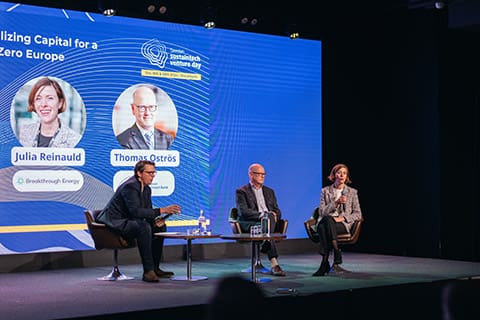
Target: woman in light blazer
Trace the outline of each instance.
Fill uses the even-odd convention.
[[[314,217],[317,221],[314,229],[319,235],[319,252],[322,256],[322,261],[319,268],[313,275],[316,276],[324,276],[330,269],[329,258],[330,248],[333,248],[334,256],[334,262],[333,266],[341,270],[338,266],[342,263],[342,258],[341,251],[338,246],[337,239],[338,234],[349,233],[354,222],[361,219],[362,217],[358,196],[358,191],[353,188],[346,185],[351,183],[349,169],[345,164],[336,164],[332,169],[328,177],[332,184],[322,188],[318,216]]]

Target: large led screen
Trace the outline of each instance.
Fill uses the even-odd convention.
[[[229,235],[228,210],[235,205],[235,189],[248,182],[248,166],[255,162],[263,164],[267,173],[265,184],[275,189],[284,220],[289,219],[287,238],[306,238],[303,224],[319,201],[322,177],[321,82],[321,42],[317,41],[218,29],[208,30],[203,27],[121,17],[107,17],[97,14],[0,2],[0,224],[0,254],[86,250],[94,249],[86,226],[83,212],[86,208],[99,209],[104,207],[119,184],[133,173],[133,165],[142,158],[155,161],[158,173],[152,185],[154,207],[177,203],[182,206],[182,213],[167,220],[169,231],[183,231],[194,226],[200,209],[206,214],[211,232]],[[155,135],[155,149],[149,149],[135,123],[148,120],[160,132]],[[181,243],[168,239],[165,245]],[[208,239],[203,242],[224,241]]]

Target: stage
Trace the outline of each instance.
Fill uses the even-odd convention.
[[[27,272],[16,272],[0,273],[0,308],[3,320],[16,319],[63,319],[68,318],[97,319],[157,318],[182,319],[188,318],[209,319],[208,306],[220,281],[226,277],[240,276],[250,280],[250,274],[240,272],[249,266],[249,256],[217,259],[193,259],[192,276],[206,275],[208,280],[196,281],[176,281],[161,278],[159,283],[148,283],[141,281],[141,264],[120,264],[120,271],[135,279],[123,281],[100,281],[95,279],[110,272],[111,268],[107,266],[58,269]],[[324,277],[311,277],[319,266],[320,257],[315,253],[281,255],[279,260],[287,277],[258,276],[272,278],[271,282],[258,284],[275,310],[269,319],[287,319],[287,314],[294,312],[305,313],[305,308],[309,308],[308,313],[316,314],[321,304],[341,307],[346,318],[356,315],[363,317],[380,318],[390,319],[400,315],[425,316],[431,319],[438,319],[441,314],[441,294],[446,284],[454,280],[477,281],[480,275],[480,263],[445,260],[344,252],[344,268],[351,272],[340,274],[330,274]],[[177,276],[186,275],[186,260],[181,259],[162,263],[162,269],[174,271]],[[291,288],[291,293],[277,293],[277,288]],[[239,308],[247,308],[249,301],[238,301]],[[389,308],[388,314],[379,313],[380,307]],[[262,254],[263,265],[268,266],[267,258]],[[233,309],[232,318],[236,317]]]

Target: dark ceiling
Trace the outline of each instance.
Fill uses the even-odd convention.
[[[288,5],[280,1],[266,0],[165,0],[104,0],[103,3],[113,3],[117,9],[117,15],[137,18],[141,18],[194,25],[200,25],[200,20],[207,7],[215,8],[217,16],[217,27],[226,29],[247,31],[277,35],[286,35],[288,26],[294,24],[299,28],[301,38],[321,40],[324,34],[341,27],[354,27],[377,17],[407,10],[449,10],[449,17],[453,26],[460,27],[477,27],[480,23],[480,0],[446,0],[442,1],[420,0],[379,0],[361,1],[345,0],[327,1],[297,0]],[[31,4],[89,12],[100,12],[99,0],[23,0],[6,2]],[[165,14],[160,14],[158,9],[162,4],[168,8]],[[155,5],[154,13],[149,13],[147,9],[148,5]],[[251,18],[256,18],[259,22],[254,26],[250,25]],[[244,17],[248,18],[249,23],[242,25],[240,21]]]
[[[210,6],[216,9],[217,17],[217,27],[227,29],[248,31],[278,35],[286,35],[288,25],[296,24],[303,38],[312,39],[320,39],[323,30],[339,23],[344,23],[351,17],[363,15],[380,14],[385,11],[397,10],[399,8],[405,8],[405,0],[379,0],[366,2],[345,0],[341,1],[327,1],[297,0],[290,4],[278,1],[268,0],[232,0],[228,1],[214,0],[132,0],[128,1],[112,0],[104,0],[105,3],[115,3],[117,10],[117,15],[129,17],[141,18],[195,25],[200,25],[200,19],[206,8]],[[31,4],[89,12],[100,12],[99,1],[85,0],[70,1],[66,0],[24,0],[20,1],[6,1],[17,3]],[[157,11],[161,4],[167,7],[166,14],[161,14]],[[156,11],[150,14],[147,10],[147,6],[154,4]],[[249,22],[243,26],[240,21],[243,17],[247,17]],[[259,22],[254,26],[250,25],[251,18],[256,18]]]

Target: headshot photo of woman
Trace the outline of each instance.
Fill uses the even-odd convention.
[[[71,148],[75,147],[81,138],[85,127],[85,110],[83,102],[78,92],[65,81],[51,77],[41,77],[30,81],[22,87],[17,94],[12,105],[13,113],[12,125],[19,141],[25,147],[40,147]]]

